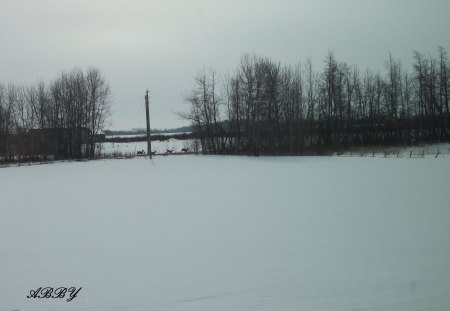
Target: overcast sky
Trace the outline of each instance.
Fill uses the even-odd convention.
[[[86,68],[94,66],[101,70],[111,85],[114,97],[112,123],[112,129],[127,129],[145,126],[144,103],[145,89],[150,89],[152,128],[167,128],[186,125],[171,112],[188,109],[181,96],[193,87],[193,75],[203,68],[213,67],[222,74],[234,71],[243,52],[254,52],[285,64],[295,64],[311,56],[317,69],[321,68],[323,60],[329,50],[333,50],[339,60],[358,65],[362,71],[368,67],[381,71],[390,52],[407,67],[411,65],[413,50],[435,55],[438,44],[450,49],[450,0],[219,0],[0,0],[0,82],[32,83],[39,79],[50,81],[63,70],[68,71],[75,67]]]

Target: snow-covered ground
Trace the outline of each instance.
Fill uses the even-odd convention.
[[[246,310],[443,310],[450,310],[450,158],[284,157],[247,157],[167,156],[153,159],[109,160],[7,168],[0,169],[0,311],[115,310],[139,311],[144,310]],[[54,299],[27,299],[30,290],[45,287],[83,287],[71,303]]]
[[[333,154],[337,156],[347,156],[358,157],[362,156],[367,157],[392,157],[411,158],[434,157],[450,157],[450,143],[441,143],[439,144],[432,144],[412,146],[390,147],[355,147],[350,151],[335,153]],[[107,142],[101,144],[100,152],[105,155],[112,155],[116,154],[129,155],[136,155],[136,152],[142,150],[147,151],[147,142],[141,142],[113,143]],[[181,152],[181,148],[187,148],[191,151],[195,151],[195,139],[184,140],[170,139],[165,141],[152,141],[152,150],[159,154],[163,154],[168,150],[174,150],[174,152]],[[197,139],[197,150],[200,150],[200,143]]]
[[[126,155],[136,155],[137,151],[143,150],[147,153],[147,142],[142,142],[115,143],[108,142],[102,143],[101,146],[100,152],[105,155],[123,154]],[[185,140],[169,139],[164,141],[152,141],[152,150],[159,154],[165,153],[167,149],[168,150],[173,150],[173,152],[181,152],[181,149],[188,148],[193,152],[193,140]]]
[[[438,157],[450,157],[450,143],[437,143],[435,144],[417,145],[411,146],[389,147],[381,147],[373,146],[357,147],[353,148],[353,150],[342,153],[335,153],[335,155],[344,156],[354,156],[393,157],[397,157],[418,158],[431,156]]]

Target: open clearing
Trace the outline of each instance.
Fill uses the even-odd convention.
[[[450,158],[401,158],[277,157],[167,156],[153,159],[111,160],[6,168],[0,169],[0,311],[105,310],[198,310],[275,310],[450,310]],[[71,303],[61,299],[27,299],[30,290],[45,287],[83,287]]]

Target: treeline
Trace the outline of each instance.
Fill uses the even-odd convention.
[[[450,120],[449,105],[449,63],[446,50],[440,47],[436,58],[414,52],[414,64],[411,71],[404,69],[401,63],[390,55],[383,74],[368,70],[361,72],[357,67],[338,61],[331,51],[325,59],[323,68],[320,72],[314,71],[311,59],[296,66],[284,66],[267,58],[244,54],[235,73],[219,82],[218,74],[212,70],[203,70],[195,76],[195,87],[184,99],[190,106],[190,112],[178,114],[191,122],[194,132],[201,136],[203,151],[214,153],[291,154],[312,153],[349,147],[357,145],[388,145],[448,141]]]
[[[143,129],[123,130],[105,130],[104,133],[109,136],[118,135],[146,135],[147,133],[146,129],[142,128]],[[161,134],[170,133],[168,134],[175,133],[184,133],[191,132],[192,128],[189,126],[185,126],[181,127],[168,129],[151,129],[151,134]]]
[[[75,69],[69,72],[63,72],[53,81],[47,84],[41,81],[32,85],[0,84],[0,161],[14,161],[31,157],[45,158],[50,157],[54,159],[92,157],[95,152],[95,135],[102,131],[110,115],[111,93],[109,85],[99,70],[95,68],[91,68],[85,71]]]

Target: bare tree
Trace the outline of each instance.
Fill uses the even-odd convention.
[[[189,112],[177,114],[182,118],[191,122],[193,127],[200,135],[203,151],[209,151],[216,153],[222,148],[220,136],[223,132],[221,126],[220,108],[221,100],[217,93],[217,81],[216,72],[212,69],[208,71],[202,69],[194,78],[196,87],[184,98],[186,102],[190,104],[191,108]]]

